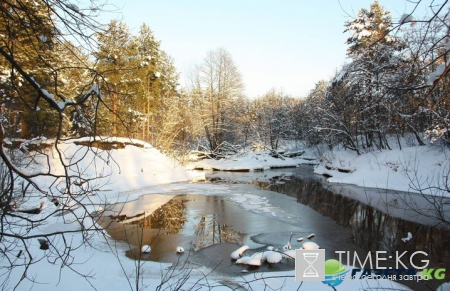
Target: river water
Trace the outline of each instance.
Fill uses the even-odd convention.
[[[369,251],[386,251],[388,255],[406,251],[411,253],[418,250],[427,252],[430,267],[450,269],[450,241],[449,226],[442,221],[450,221],[449,199],[429,197],[415,194],[327,183],[326,178],[314,174],[311,165],[292,169],[281,169],[262,172],[237,173],[225,172],[211,172],[207,177],[212,184],[227,188],[226,194],[219,195],[190,192],[171,196],[154,211],[145,213],[146,199],[154,201],[157,196],[145,195],[127,205],[119,204],[104,214],[100,222],[112,237],[129,243],[128,257],[135,259],[177,263],[188,260],[192,265],[205,266],[224,276],[234,276],[244,272],[263,272],[294,269],[293,260],[283,260],[281,264],[265,265],[257,269],[235,264],[230,258],[231,252],[241,245],[249,245],[248,255],[265,249],[269,246],[280,249],[290,241],[293,249],[299,249],[309,235],[314,234],[313,241],[326,250],[326,259],[337,258],[336,250],[357,253],[363,259]],[[433,290],[439,282],[429,282],[409,286],[417,290]],[[122,208],[137,207],[141,210],[130,216],[118,214]],[[141,255],[139,250],[142,244],[151,244],[152,253]],[[178,254],[174,251],[179,246],[183,246],[185,254]],[[393,260],[387,260],[387,265],[394,266]],[[297,242],[297,238],[304,238],[303,242]],[[420,260],[412,263],[420,264]]]

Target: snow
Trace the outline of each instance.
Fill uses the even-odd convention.
[[[304,242],[302,245],[302,249],[311,250],[319,249],[320,247],[316,243],[312,242]]]
[[[188,169],[201,169],[205,170],[210,169],[225,171],[261,171],[273,168],[295,167],[300,163],[291,158],[286,158],[282,159],[273,157],[269,151],[260,151],[258,152],[252,152],[237,154],[228,158],[219,160],[209,159],[205,159],[188,166]]]
[[[127,204],[124,211],[131,214],[139,212],[142,207],[150,212],[162,205],[174,194],[185,193],[202,193],[207,196],[223,193],[247,210],[262,213],[275,213],[279,219],[284,215],[282,209],[275,210],[266,197],[252,194],[234,193],[226,187],[218,185],[181,183],[199,175],[194,171],[186,171],[180,164],[164,155],[147,143],[137,140],[122,138],[102,138],[105,142],[126,144],[124,148],[107,151],[75,144],[82,142],[94,142],[91,138],[62,141],[56,146],[66,162],[79,161],[78,165],[86,177],[96,177],[100,173],[94,170],[93,166],[104,171],[99,179],[97,195],[89,197],[91,204],[86,206],[89,211],[102,211],[100,206],[109,201],[131,201],[143,194],[149,194],[132,204]],[[78,233],[68,233],[66,239],[81,247],[71,251],[71,258],[75,272],[66,267],[61,268],[63,262],[57,261],[53,263],[47,261],[48,251],[40,250],[38,241],[31,241],[30,251],[37,262],[27,270],[27,275],[40,283],[24,280],[19,290],[93,290],[93,286],[97,290],[127,290],[136,283],[136,261],[127,258],[124,252],[130,248],[126,243],[113,240],[98,233],[92,236],[89,244],[83,243],[83,237]],[[293,270],[261,274],[254,273],[225,280],[243,285],[247,290],[263,290],[267,283],[269,290],[297,290],[302,283],[300,290],[331,290],[320,282],[295,282]],[[292,159],[281,160],[270,157],[268,153],[256,152],[220,162],[222,168],[235,167],[231,164],[249,163],[245,168],[254,169],[284,165],[296,166],[297,162]],[[147,261],[139,266],[142,272],[140,286],[147,286],[146,290],[153,290],[161,284],[162,274],[168,274],[170,264]],[[205,267],[196,267],[189,274],[185,289],[196,284],[195,290],[210,290],[211,284],[224,286],[213,290],[233,290],[222,285],[223,277],[210,276],[205,279],[204,275],[213,271]],[[365,280],[348,280],[342,282],[342,290],[363,290],[372,287],[387,289],[410,290],[392,281]],[[67,230],[68,231],[78,230],[81,226],[78,222],[73,222],[62,217],[50,216],[45,228],[32,230],[29,235]],[[238,258],[236,262],[259,266],[263,260],[275,263],[280,261],[280,253],[267,251],[258,256]],[[57,148],[53,147],[48,150],[52,173],[61,173],[62,169],[58,162]],[[362,171],[367,174],[362,166],[367,164],[367,160],[354,159],[352,165],[354,172]],[[22,277],[21,268],[15,268],[9,278],[12,285]],[[36,180],[43,187],[62,187],[58,185],[50,185],[50,180]],[[44,167],[26,167],[29,173],[48,170]],[[50,144],[54,141],[42,137],[31,142]],[[45,207],[44,215],[58,207],[49,202]],[[83,223],[83,227],[90,228],[96,224],[87,218]],[[429,159],[429,165],[443,157],[436,153],[436,157]],[[284,254],[295,257],[295,250],[289,250]],[[376,164],[375,153],[372,153],[372,169]],[[385,154],[376,157],[388,161],[389,155]],[[32,205],[41,200],[37,196],[34,201],[27,201]],[[84,279],[79,274],[88,274],[93,277]],[[35,157],[38,162],[40,157]],[[243,253],[241,248],[239,255]]]
[[[367,37],[371,36],[372,32],[368,30],[361,30],[363,31],[359,32],[357,38],[360,39],[364,37]]]
[[[403,238],[402,239],[403,242],[406,242],[413,238],[412,234],[410,233],[412,232],[408,232],[408,233],[407,237]]]
[[[88,138],[72,139],[67,141],[63,141],[58,144],[58,149],[52,146],[49,159],[51,173],[56,174],[63,174],[64,168],[62,167],[58,157],[58,151],[63,154],[64,160],[67,164],[81,161],[77,164],[70,168],[70,173],[76,173],[76,171],[82,171],[85,178],[97,178],[96,184],[103,185],[98,194],[103,197],[108,196],[108,198],[115,197],[123,192],[128,194],[133,191],[140,190],[157,185],[189,180],[198,174],[191,172],[186,172],[182,166],[177,162],[163,155],[156,149],[147,143],[136,140],[124,138],[104,138],[100,137],[100,141],[108,143],[121,143],[126,144],[125,148],[111,151],[101,150],[93,147],[91,148],[81,145],[77,145],[74,143],[93,142],[94,138]],[[41,186],[49,187],[53,180],[47,179],[47,183]],[[40,167],[34,171],[44,171],[43,167]],[[47,141],[48,144],[54,141]]]
[[[331,81],[333,82],[337,82],[341,81],[343,77],[344,77],[347,72],[345,68],[341,70],[340,70],[336,77]]]
[[[428,85],[432,86],[437,79],[444,73],[446,68],[446,64],[442,64],[438,66],[435,71],[432,72],[428,75],[427,84]]]
[[[445,64],[443,64],[439,65],[436,69],[437,76],[438,74],[439,76],[443,74],[445,70],[446,66]]]
[[[272,252],[267,252],[266,257],[267,262],[270,263],[278,263],[282,260],[282,256],[279,252],[275,252],[271,251]]]
[[[237,260],[241,257],[243,253],[249,249],[249,246],[245,245],[239,248],[235,251],[231,253],[231,258],[235,260]]]
[[[283,216],[279,213],[278,209],[276,213],[274,210],[276,208],[268,202],[267,198],[255,195],[249,194],[244,194],[233,194],[230,200],[235,202],[239,205],[245,210],[254,212],[255,213],[271,213],[272,216],[277,217],[277,213],[278,213],[280,217]]]
[[[191,172],[186,172],[182,166],[172,159],[167,157],[145,142],[124,138],[100,138],[106,142],[119,142],[126,143],[125,148],[107,151],[76,144],[82,142],[93,142],[92,137],[60,141],[56,146],[46,149],[49,159],[49,164],[52,174],[60,174],[63,170],[58,158],[57,148],[66,163],[78,161],[78,166],[86,178],[99,176],[98,170],[102,168],[103,172],[99,178],[97,195],[88,197],[90,203],[85,205],[87,211],[103,211],[101,206],[109,202],[130,201],[142,194],[165,184],[172,184],[176,182],[189,181],[198,174]],[[70,262],[74,264],[75,272],[67,268],[61,268],[61,262],[50,263],[54,255],[47,250],[41,250],[39,240],[31,240],[30,251],[36,263],[27,270],[27,275],[42,284],[36,284],[27,280],[22,282],[21,288],[36,290],[52,290],[56,289],[73,290],[92,290],[91,283],[99,290],[110,290],[114,281],[114,289],[125,290],[129,288],[128,280],[133,272],[135,262],[125,257],[125,251],[129,248],[124,242],[115,242],[100,233],[94,233],[86,245],[81,233],[74,232],[82,228],[91,229],[98,226],[89,218],[84,219],[82,223],[67,217],[57,216],[49,216],[44,227],[31,229],[29,235],[67,231],[66,238],[72,245],[81,247],[71,250]],[[160,195],[155,193],[142,200],[145,205],[126,204],[124,211],[128,213],[133,213],[144,207],[149,211],[153,211],[166,202],[173,195]],[[146,280],[146,284],[156,286],[160,284],[160,274],[169,264],[154,263],[153,267],[146,269],[146,275],[150,275],[154,272],[153,276]],[[31,163],[21,170],[29,174],[48,171],[48,167],[45,161],[39,165]],[[37,179],[36,181],[42,188],[57,191],[61,186],[57,184],[53,185],[51,179]],[[17,267],[12,272],[9,280],[13,285],[21,279],[23,268]],[[24,142],[22,148],[32,144],[44,143],[50,146],[55,141],[40,137],[34,140]],[[44,209],[42,213],[43,217],[55,210],[58,206],[51,203],[43,203]],[[24,204],[24,208],[38,204],[42,199],[38,196],[32,197]],[[93,279],[82,280],[81,274],[93,274]],[[43,157],[35,156],[34,161],[44,161]],[[74,172],[74,167],[70,167],[69,173]],[[52,244],[60,244],[63,242],[53,241]],[[64,193],[58,199],[64,199]],[[51,260],[47,260],[48,255]],[[79,209],[74,211],[83,211]]]
[[[143,245],[141,249],[141,253],[150,253],[151,251],[151,247],[148,245]]]
[[[419,188],[424,188],[428,185],[435,185],[439,184],[439,178],[445,176],[445,172],[449,170],[450,158],[448,150],[438,145],[434,146],[430,144],[426,146],[411,146],[403,145],[402,150],[395,148],[391,150],[374,151],[363,153],[359,156],[353,151],[341,149],[336,149],[324,156],[324,162],[317,166],[314,171],[315,173],[329,176],[328,181],[333,183],[350,184],[364,187],[397,190],[397,191],[414,192],[418,193]],[[442,195],[448,195],[448,193],[439,193],[433,192],[433,188],[421,191],[425,194]]]
[[[411,22],[415,22],[417,20],[410,14],[403,14],[400,19],[399,22],[399,24],[402,24]]]
[[[98,84],[93,84],[86,94],[87,95],[89,95],[94,92],[97,96],[101,97],[101,92],[100,88]]]
[[[59,108],[59,109],[63,110],[68,104],[72,104],[76,103],[72,100],[60,101],[55,100],[54,96],[55,95],[50,93],[45,89],[40,88],[40,90],[45,96],[48,100],[50,100],[56,104]]]
[[[259,266],[263,263],[267,261],[268,263],[273,264],[279,263],[282,261],[283,257],[281,253],[276,251],[265,251],[261,252],[258,252],[250,256],[243,257],[237,260],[235,264],[246,264],[255,266]]]
[[[243,264],[253,266],[261,266],[262,262],[261,263],[261,258],[258,256],[254,256],[248,257],[250,256],[246,256],[242,257],[236,261],[236,264]]]

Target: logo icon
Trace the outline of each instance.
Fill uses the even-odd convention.
[[[348,272],[345,268],[338,260],[330,259],[326,261],[325,262],[325,278],[322,282],[327,285],[332,286],[332,287],[337,286],[342,283],[346,273]]]
[[[325,250],[323,249],[310,250],[300,249],[296,249],[295,272],[295,281],[325,281]]]

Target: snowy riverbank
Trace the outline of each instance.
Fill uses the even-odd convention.
[[[432,195],[449,195],[444,191],[437,191],[436,187],[445,188],[444,181],[450,170],[450,150],[445,147],[428,143],[424,146],[418,146],[410,139],[404,138],[401,150],[395,140],[391,142],[391,149],[363,151],[359,155],[354,151],[337,147],[332,150],[321,148],[294,148],[294,151],[303,153],[295,157],[281,156],[269,151],[254,152],[254,151],[240,153],[219,160],[207,159],[190,163],[186,169],[225,171],[233,172],[254,171],[262,171],[277,168],[286,168],[295,167],[301,164],[316,164],[315,173],[329,177],[328,181],[334,183],[351,184],[363,187],[386,189],[408,192],[422,193]],[[291,150],[288,145],[287,152]]]
[[[66,262],[59,260],[53,250],[42,250],[37,239],[31,239],[29,249],[34,262],[27,271],[27,277],[17,290],[134,290],[138,287],[147,290],[153,290],[162,283],[164,274],[169,274],[170,263],[147,262],[140,264],[126,257],[125,252],[131,248],[127,243],[114,240],[95,231],[87,239],[79,232],[72,232],[82,228],[91,229],[97,225],[87,216],[81,223],[70,215],[58,216],[48,216],[45,227],[32,229],[28,235],[68,231],[64,236],[73,248]],[[149,194],[149,209],[156,209],[167,201],[167,198],[180,193],[195,193],[203,195],[237,195],[244,194],[232,192],[226,185],[202,184],[190,184],[186,182],[198,174],[192,171],[186,171],[175,161],[165,156],[148,144],[128,139],[122,148],[107,151],[75,144],[73,141],[61,143],[58,147],[64,153],[65,161],[79,161],[76,168],[87,177],[98,177],[98,191],[83,200],[84,208],[75,210],[77,215],[83,211],[94,212],[107,202],[130,201],[143,194]],[[290,290],[298,289],[302,283],[300,290],[331,290],[320,282],[295,282],[293,271],[279,272],[267,274],[249,274],[242,277],[238,274],[231,279],[212,274],[207,276],[212,270],[201,266],[196,266],[187,279],[183,289],[187,289],[194,284],[201,290],[210,290],[210,286],[216,286],[213,290],[232,290],[241,284],[243,289],[254,290],[263,290],[266,285],[273,289]],[[363,280],[345,280],[341,286],[347,290],[361,290],[369,286],[385,289],[409,290],[391,281]],[[32,206],[45,201],[45,207],[39,215],[45,217],[59,207],[47,201],[45,197],[39,196],[30,198],[25,204]],[[8,277],[2,277],[8,288],[13,288],[22,276],[23,268],[17,266]],[[53,173],[59,173],[62,169],[58,163],[56,152],[53,147],[49,152],[51,158],[49,164]],[[251,194],[249,199],[240,202],[254,208],[261,199]],[[166,282],[163,288],[183,279],[183,272],[172,274],[173,278]],[[50,180],[38,180],[42,187],[53,188],[63,191],[62,186],[45,184]],[[56,246],[64,247],[60,239],[51,242]],[[40,168],[27,167],[23,169],[32,172]],[[112,144],[125,141],[116,139]],[[137,276],[138,266],[141,273]],[[69,268],[65,263],[71,263]],[[254,280],[262,277],[266,279]]]
[[[423,146],[409,146],[405,143],[401,149],[397,148],[366,152],[359,155],[350,150],[336,149],[332,151],[325,152],[322,156],[322,161],[315,169],[315,173],[328,176],[328,181],[333,183],[352,184],[358,186],[385,189],[389,189],[407,192],[418,192],[431,195],[450,195],[444,191],[440,191],[435,188],[440,187],[445,188],[444,183],[449,183],[444,179],[448,176],[450,169],[450,153],[448,149],[441,146],[430,144]]]
[[[218,160],[212,159],[206,159],[196,162],[191,163],[187,168],[193,170],[208,170],[231,171],[261,171],[273,168],[284,168],[295,167],[298,165],[298,161],[288,157],[284,157],[280,155],[277,155],[268,151],[262,151],[258,152],[247,152],[236,154],[232,156]]]
[[[99,227],[89,215],[111,203],[130,201],[155,188],[175,183],[186,182],[203,175],[202,173],[188,172],[176,161],[164,155],[147,143],[141,141],[122,138],[102,138],[101,142],[92,143],[90,139],[84,138],[59,142],[56,150],[53,140],[40,139],[21,145],[24,151],[34,148],[40,148],[41,154],[24,155],[19,170],[28,175],[43,174],[32,179],[49,195],[31,195],[24,197],[20,204],[20,209],[32,209],[41,204],[40,213],[28,215],[35,220],[45,219],[45,223],[38,227],[31,228],[26,234],[27,237],[37,237],[28,239],[28,250],[33,262],[26,271],[27,278],[21,279],[25,268],[16,266],[10,274],[6,273],[0,275],[6,289],[12,288],[22,280],[19,290],[88,290],[94,287],[98,290],[130,290],[129,280],[134,276],[135,262],[125,257],[125,250],[130,248],[123,242],[115,242],[95,230]],[[65,169],[68,175],[78,175],[89,181],[89,187],[75,177],[71,186],[78,190],[84,187],[87,195],[76,197],[67,195],[65,179],[55,179],[57,175],[64,174]],[[47,250],[40,249],[41,245],[37,238],[42,234],[55,235],[49,237],[52,247]],[[159,280],[160,269],[168,266],[158,264],[155,276],[149,279],[150,285]],[[54,251],[58,249],[67,252],[69,247],[71,253],[63,255],[69,261],[62,261]],[[169,199],[153,199],[152,203],[155,210]],[[1,267],[8,266],[7,260],[2,260]],[[64,215],[58,214],[65,210],[60,207],[69,207]],[[57,233],[64,233],[65,242]],[[19,253],[17,260],[23,259]],[[61,160],[66,165],[66,169],[62,165]],[[73,205],[76,200],[79,206]]]

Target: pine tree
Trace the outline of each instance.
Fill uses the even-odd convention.
[[[64,217],[68,220],[81,223],[92,216],[82,205],[83,198],[91,196],[97,184],[96,180],[102,173],[86,176],[85,169],[80,169],[78,160],[71,159],[72,154],[61,150],[60,142],[69,126],[67,115],[73,107],[81,106],[91,98],[98,99],[98,84],[92,85],[95,74],[85,55],[68,41],[68,38],[79,41],[80,47],[87,49],[93,45],[91,35],[100,29],[91,13],[94,9],[98,12],[93,1],[80,9],[64,0],[7,0],[0,3],[0,148],[1,181],[0,204],[1,275],[6,279],[0,282],[1,289],[21,289],[20,284],[26,280],[37,281],[35,274],[29,274],[30,266],[47,259],[54,263],[61,262],[61,267],[68,267],[83,276],[79,271],[71,267],[73,250],[85,244],[84,240],[78,244],[72,240],[66,240],[67,231],[45,232],[39,231],[48,224],[48,218],[60,215],[62,208]],[[55,138],[50,150],[31,143],[30,139],[39,135]],[[47,251],[38,260],[32,250],[36,244],[44,242]],[[79,233],[86,239],[95,228],[79,227]],[[33,201],[41,201],[40,206],[29,212],[25,209],[33,206]],[[49,203],[55,203],[56,208],[45,206]],[[28,139],[15,141],[16,136]],[[28,215],[27,213],[39,214],[43,210],[42,215]]]
[[[140,115],[141,139],[149,141],[156,147],[154,136],[157,129],[155,117],[161,106],[162,73],[160,69],[161,63],[161,59],[160,42],[156,40],[152,31],[145,23],[140,27],[140,32],[136,39],[137,43],[139,67],[138,71],[141,81],[139,85],[139,95],[135,102],[135,107],[140,109]]]
[[[3,4],[0,15],[1,47],[10,59],[6,58],[0,64],[2,80],[1,88],[4,92],[2,101],[4,110],[2,114],[9,121],[4,127],[12,131],[12,136],[18,136],[27,138],[42,135],[53,138],[59,130],[59,113],[53,110],[51,105],[38,96],[33,85],[22,76],[11,64],[12,61],[18,66],[41,87],[54,96],[57,101],[71,100],[78,96],[82,89],[90,83],[89,72],[90,63],[82,51],[64,38],[65,36],[61,30],[55,29],[55,22],[54,7],[44,1],[34,1],[36,2],[14,0]],[[69,117],[62,113],[63,121],[60,134],[67,135],[70,128]],[[53,4],[66,5],[58,2]]]
[[[364,58],[369,60],[374,59],[380,54],[384,54],[387,49],[394,49],[399,48],[395,38],[389,35],[389,33],[392,27],[392,19],[389,11],[385,11],[384,7],[381,6],[378,1],[376,1],[370,5],[370,10],[365,9],[361,9],[358,14],[358,17],[351,21],[346,21],[344,32],[350,32],[351,36],[347,39],[347,43],[349,46],[347,53],[352,59],[357,59]]]
[[[23,137],[31,137],[41,135],[53,136],[56,134],[54,125],[58,123],[58,117],[56,112],[52,111],[47,103],[36,99],[36,94],[33,87],[25,81],[22,76],[9,64],[12,60],[25,71],[38,83],[47,87],[49,92],[53,94],[59,94],[56,90],[58,78],[57,73],[61,65],[59,50],[61,46],[56,40],[58,34],[53,28],[53,21],[44,3],[40,2],[35,3],[18,1],[13,1],[7,4],[2,4],[0,19],[1,48],[11,59],[5,59],[0,63],[2,79],[1,85],[3,110],[2,114],[8,122],[5,126],[6,130],[11,130],[11,136],[17,135]]]
[[[356,106],[357,118],[357,133],[359,132],[365,136],[365,147],[371,147],[375,144],[379,148],[389,147],[385,136],[389,130],[389,107],[390,92],[385,89],[392,85],[392,74],[401,66],[404,61],[398,57],[398,53],[403,47],[402,39],[389,36],[392,25],[390,13],[381,6],[377,0],[370,6],[370,10],[361,9],[357,18],[345,24],[345,32],[350,32],[351,36],[347,40],[349,47],[347,53],[352,60],[352,64],[348,66],[343,74],[353,85],[353,90],[357,87],[352,96],[355,100],[350,102]]]
[[[136,75],[138,65],[137,50],[137,42],[125,24],[116,20],[112,20],[109,24],[107,30],[97,35],[98,43],[98,50],[94,54],[97,61],[97,69],[101,75],[105,109],[97,113],[100,117],[96,128],[97,134],[101,134],[125,136],[130,136],[135,115],[133,103],[137,93],[137,87],[141,80]]]

